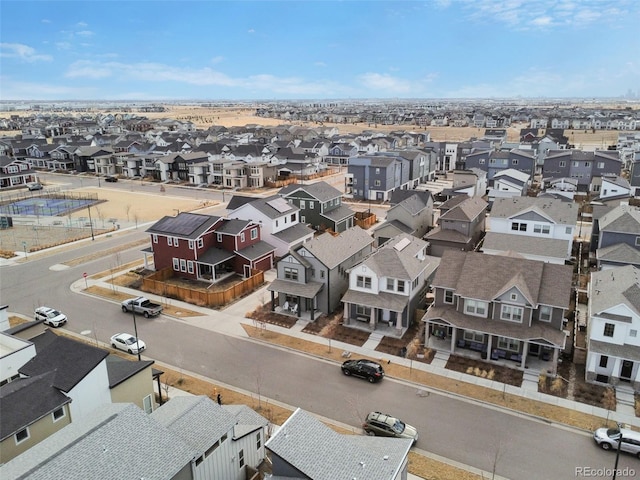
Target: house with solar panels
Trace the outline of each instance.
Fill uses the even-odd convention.
[[[250,220],[232,219],[215,216],[190,213],[181,213],[176,216],[166,216],[146,230],[151,236],[151,248],[144,252],[153,254],[153,262],[156,270],[171,268],[177,276],[215,283],[235,274],[241,275],[245,278],[251,276],[253,271],[264,271],[273,268],[275,248],[261,238],[262,227],[259,223]],[[145,264],[149,263],[145,257]]]
[[[249,221],[260,226],[261,230],[261,235],[265,242],[274,247],[276,256],[281,257],[287,254],[290,249],[313,238],[315,231],[300,222],[300,209],[277,194],[266,198],[257,198],[250,201],[229,212],[228,217],[234,219]]]

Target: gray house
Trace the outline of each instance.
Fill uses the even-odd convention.
[[[325,182],[321,181],[309,185],[291,184],[281,189],[278,194],[300,209],[300,222],[320,231],[329,230],[336,232],[341,232],[353,227],[355,223],[354,218],[355,212],[348,206],[342,203],[342,193],[336,188]]]
[[[387,213],[385,222],[374,229],[374,237],[378,246],[402,233],[407,233],[419,238],[422,238],[433,224],[433,200],[429,192],[406,190],[397,190],[394,194],[402,192],[402,194],[414,192],[390,208]]]
[[[381,155],[359,156],[349,158],[348,172],[345,181],[345,196],[356,199],[367,200],[385,201],[389,200],[392,191],[401,188],[406,188],[410,179],[410,161],[400,156]]]
[[[477,168],[487,172],[487,178],[489,186],[493,186],[493,181],[495,174],[507,169],[514,169],[528,174],[530,179],[534,177],[536,160],[533,154],[530,150],[512,149],[508,151],[498,151],[488,150],[471,153],[466,156],[465,165],[465,169]]]
[[[617,152],[603,151],[559,150],[555,151],[551,150],[548,154],[544,161],[543,170],[543,175],[545,184],[549,183],[551,180],[564,177],[577,179],[577,185],[578,191],[586,192],[591,184],[594,176],[611,175],[620,175],[622,170],[622,161],[620,160]]]
[[[627,205],[621,205],[612,208],[594,209],[591,243],[591,249],[596,251],[596,255],[599,264],[608,263],[612,266],[627,264],[635,264],[638,260],[638,254],[640,254],[640,208]],[[628,248],[619,248],[624,244]],[[619,247],[613,249],[614,245]]]
[[[335,236],[327,232],[292,250],[277,263],[277,278],[267,288],[271,292],[272,312],[308,317],[313,322],[316,310],[329,315],[339,306],[341,297],[348,288],[348,275],[347,270],[371,253],[374,239],[360,227],[355,226]]]

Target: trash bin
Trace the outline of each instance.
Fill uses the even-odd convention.
[[[407,349],[406,347],[402,347],[400,350],[400,356],[404,358],[406,357],[407,353]]]

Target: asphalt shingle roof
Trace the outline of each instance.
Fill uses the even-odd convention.
[[[279,195],[284,196],[289,196],[294,192],[301,190],[306,192],[313,197],[322,202],[325,202],[342,196],[342,193],[336,188],[324,181],[320,181],[309,185],[291,184],[284,187],[279,191]]]
[[[535,212],[544,217],[549,218],[556,224],[569,225],[575,225],[577,220],[579,206],[575,203],[562,201],[548,198],[528,197],[497,198],[493,204],[490,217],[499,218],[511,218],[530,211]]]
[[[607,310],[620,304],[625,304],[634,310],[636,315],[640,315],[640,269],[630,265],[594,272],[591,275],[591,285],[590,292],[591,310],[593,314],[598,314]]]
[[[637,234],[640,232],[640,208],[627,205],[621,205],[614,208],[599,218],[599,227],[601,231]]]
[[[625,243],[621,243],[619,244],[615,244],[602,248],[596,250],[596,257],[599,261],[610,262],[625,264],[631,264],[640,267],[640,250],[637,250]]]
[[[568,258],[569,246],[569,240],[535,237],[523,235],[514,235],[506,233],[487,232],[482,247],[483,250],[493,250],[503,252],[513,251],[523,254],[564,259]]]
[[[301,247],[311,252],[314,257],[325,265],[327,268],[332,269],[353,255],[374,242],[373,238],[364,230],[358,226],[355,226],[342,232],[338,235],[334,236],[327,232],[307,242]]]

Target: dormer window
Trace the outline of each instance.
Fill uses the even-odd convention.
[[[522,319],[524,310],[522,307],[518,307],[509,305],[502,305],[501,310],[501,319],[515,322],[522,322]]]
[[[513,301],[517,301],[518,299],[518,295],[515,293],[511,293],[510,296],[510,300]]]

